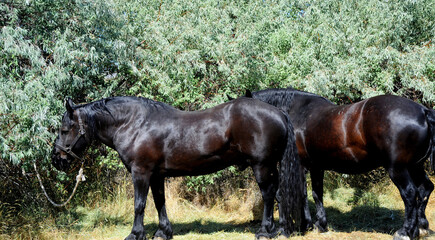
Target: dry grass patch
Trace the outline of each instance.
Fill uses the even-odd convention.
[[[359,194],[356,198],[355,189],[341,187],[325,193],[325,206],[328,218],[330,231],[326,233],[309,232],[302,236],[301,235],[290,237],[295,240],[334,239],[392,239],[392,234],[403,224],[403,204],[397,189],[391,183],[371,190],[370,193]],[[180,198],[178,192],[183,182],[179,179],[171,179],[166,186],[167,211],[174,228],[174,240],[204,240],[227,239],[231,240],[254,239],[255,233],[261,223],[253,219],[255,218],[252,208],[259,196],[256,188],[235,190],[232,194],[227,194],[221,199],[217,200],[214,206],[202,206]],[[76,218],[67,225],[60,224],[52,218],[41,224],[37,235],[25,234],[10,236],[1,235],[0,239],[96,239],[122,239],[130,233],[133,219],[133,201],[130,182],[126,182],[119,185],[110,199],[102,199],[91,204],[87,203],[80,207],[75,207],[70,210]],[[145,212],[145,225],[148,239],[151,239],[158,226],[158,217],[150,194]],[[430,198],[426,212],[431,226],[435,227],[435,193]],[[309,203],[314,214],[313,203]],[[278,214],[274,212],[277,219]]]

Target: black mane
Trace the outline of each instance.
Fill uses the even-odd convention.
[[[100,120],[103,118],[107,121],[115,121],[115,120],[126,116],[119,116],[118,111],[112,111],[109,109],[115,106],[130,104],[139,104],[146,107],[149,112],[160,110],[176,110],[173,107],[164,103],[141,97],[119,96],[115,97],[104,98],[93,102],[78,105],[74,106],[74,110],[80,109],[82,113],[86,115],[88,125],[88,129],[92,132],[90,133],[93,138],[96,136],[95,130],[98,128],[99,121],[96,121],[97,116]]]
[[[275,88],[262,90],[255,92],[251,93],[257,98],[270,104],[274,106],[281,107],[288,106],[292,101],[295,96],[305,96],[314,97],[325,100],[326,101],[332,103],[331,101],[325,98],[315,94],[303,91],[297,90],[293,88],[289,87],[290,88]]]
[[[108,111],[107,105],[116,104],[133,103],[135,102],[140,104],[145,105],[148,107],[155,108],[174,109],[173,107],[164,103],[155,101],[147,98],[130,96],[118,96],[114,97],[104,98],[100,100],[99,100],[89,103],[77,105],[76,104],[75,109],[79,108],[83,108],[88,110],[97,111],[105,110]]]

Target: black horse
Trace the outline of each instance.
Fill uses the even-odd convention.
[[[152,191],[159,218],[159,228],[154,235],[155,239],[172,239],[173,231],[166,213],[164,190],[164,178],[169,176],[198,175],[211,173],[225,168],[231,165],[251,166],[262,194],[265,205],[261,227],[256,234],[256,238],[273,237],[279,230],[286,236],[299,227],[301,215],[300,210],[305,202],[298,155],[292,125],[287,115],[278,109],[261,101],[248,98],[240,98],[207,110],[187,112],[176,109],[166,104],[142,98],[130,97],[113,97],[82,105],[76,105],[69,99],[66,104],[67,111],[63,116],[61,128],[53,150],[52,159],[53,165],[60,170],[67,170],[74,159],[80,159],[86,148],[94,141],[101,142],[117,151],[122,161],[131,173],[135,192],[134,203],[135,213],[133,227],[131,233],[126,239],[146,239],[143,222],[144,212],[149,185]],[[280,199],[280,229],[276,230],[273,219],[273,206],[278,186],[285,191]],[[280,161],[279,174],[277,165]]]
[[[435,155],[435,111],[402,97],[387,95],[370,98],[353,104],[338,106],[326,99],[314,94],[290,89],[270,89],[251,93],[247,91],[247,96],[262,100],[283,110],[288,113],[294,125],[298,151],[302,163],[311,173],[313,196],[317,210],[317,220],[315,224],[320,231],[327,231],[326,215],[323,205],[323,184],[324,170],[333,170],[341,173],[354,174],[363,173],[382,166],[386,169],[390,177],[399,190],[405,205],[405,219],[403,227],[395,233],[394,238],[399,239],[415,238],[428,232],[429,224],[425,215],[425,209],[434,186],[425,173],[423,165],[425,160],[430,156],[433,168]],[[307,227],[312,226],[310,214],[308,208],[308,201],[304,209]]]

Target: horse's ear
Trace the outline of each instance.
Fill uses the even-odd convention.
[[[67,111],[69,114],[73,114],[74,110],[74,105],[75,105],[72,100],[71,98],[67,98],[65,104]]]
[[[248,89],[246,89],[245,96],[245,97],[252,98],[252,94],[250,90]]]
[[[229,101],[234,100],[234,98],[227,94],[227,97]]]

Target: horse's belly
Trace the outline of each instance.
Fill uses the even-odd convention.
[[[200,175],[209,174],[226,168],[233,165],[244,165],[246,161],[243,161],[243,157],[239,156],[240,154],[230,151],[228,151],[223,153],[205,156],[192,156],[185,158],[179,158],[182,156],[178,156],[178,158],[170,158],[165,161],[164,166],[160,167],[162,173],[168,176]]]
[[[376,168],[382,165],[381,161],[375,157],[368,154],[364,149],[358,148],[352,148],[348,147],[334,151],[322,152],[316,152],[318,153],[310,156],[312,158],[307,161],[311,164],[310,168],[314,168],[326,170],[331,170],[336,171],[342,173],[347,173],[351,174],[356,173],[362,173],[367,172]]]
[[[382,165],[374,162],[370,162],[358,163],[346,161],[341,161],[343,162],[336,162],[336,164],[333,164],[326,166],[323,167],[324,170],[330,170],[341,173],[352,174],[356,174],[365,173],[377,168],[381,166]]]

